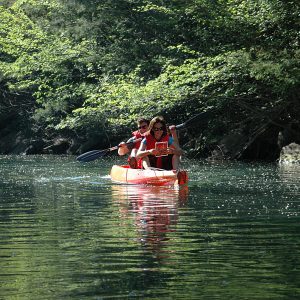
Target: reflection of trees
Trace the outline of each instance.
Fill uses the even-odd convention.
[[[174,230],[178,220],[178,206],[182,206],[187,200],[188,189],[185,187],[178,189],[165,187],[139,186],[131,186],[115,185],[111,188],[113,189],[113,199],[119,202],[121,217],[126,218],[134,216],[134,224],[137,228],[138,238],[142,245],[156,254],[160,258],[167,256],[167,251],[162,249],[167,245],[170,238],[168,234]]]

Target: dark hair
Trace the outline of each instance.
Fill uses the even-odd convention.
[[[162,116],[157,116],[153,118],[150,122],[149,126],[149,130],[150,134],[154,136],[154,133],[153,128],[155,124],[160,123],[162,124],[163,128],[163,136],[167,134],[167,129],[166,122]]]
[[[144,117],[141,117],[137,119],[137,125],[140,125],[142,123],[146,123],[148,126],[150,122],[150,120]]]

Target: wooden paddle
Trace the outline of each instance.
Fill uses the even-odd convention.
[[[93,150],[82,154],[77,157],[76,160],[82,162],[87,162],[95,160],[101,157],[114,150],[116,150],[120,147],[119,145],[113,147],[102,150]],[[185,122],[181,124],[175,126],[177,130],[181,130],[199,123],[201,121],[207,120],[211,115],[212,114],[212,110],[207,110],[209,111],[202,112],[191,118]],[[131,146],[136,142],[140,141],[142,139],[138,139],[138,140],[127,142],[126,145],[130,147]]]

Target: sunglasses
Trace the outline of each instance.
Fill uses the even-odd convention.
[[[163,129],[163,127],[154,127],[153,130],[156,131],[162,131]]]
[[[147,125],[142,125],[144,126],[139,126],[138,129],[146,129],[147,127]]]

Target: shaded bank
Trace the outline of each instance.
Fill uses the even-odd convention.
[[[256,160],[275,161],[280,159],[280,153],[282,149],[281,161],[286,161],[287,154],[290,158],[298,155],[293,153],[299,148],[291,147],[284,147],[293,143],[300,143],[298,131],[294,128],[290,130],[287,129],[281,130],[277,127],[264,128],[260,131],[247,135],[237,132],[228,133],[223,137],[210,144],[204,141],[201,134],[203,128],[207,131],[207,125],[200,124],[191,129],[179,131],[179,135],[181,146],[184,150],[187,157],[202,158],[207,158],[215,160]],[[53,134],[50,138],[41,131],[35,132],[32,127],[27,127],[25,122],[20,119],[9,117],[6,121],[1,123],[0,132],[0,154],[22,154],[26,155],[37,154],[64,154],[77,155],[90,150],[107,148],[108,146],[115,145],[130,136],[130,132],[124,131],[121,136],[105,140],[99,135],[91,134],[88,138],[71,135],[57,135]]]

